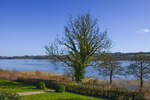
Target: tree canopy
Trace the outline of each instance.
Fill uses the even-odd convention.
[[[55,56],[55,58],[61,61],[71,68],[73,68],[75,79],[77,82],[81,82],[84,77],[85,69],[90,63],[92,60],[93,55],[97,54],[110,47],[111,43],[107,35],[107,32],[100,32],[97,21],[97,19],[93,19],[89,13],[85,14],[83,14],[78,16],[75,18],[70,17],[68,24],[65,26],[65,30],[63,38],[57,40],[57,42],[53,43],[50,44],[45,47],[48,55]]]

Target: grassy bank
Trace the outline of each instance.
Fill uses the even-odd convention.
[[[103,99],[97,98],[85,96],[80,95],[71,93],[64,92],[66,93],[48,93],[33,95],[23,96],[22,100],[105,100]]]
[[[7,89],[11,90],[15,92],[25,92],[36,91],[40,91],[40,89],[37,89],[35,85],[25,83],[13,81],[5,80],[0,80],[0,89],[7,90]]]

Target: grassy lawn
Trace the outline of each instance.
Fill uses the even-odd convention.
[[[103,100],[105,99],[101,99],[92,97],[84,96],[76,94],[70,93],[64,92],[66,93],[48,93],[33,95],[24,96],[23,95],[22,100]]]
[[[38,91],[41,89],[36,89],[36,86],[29,84],[27,84],[19,82],[4,80],[0,80],[0,89],[10,89],[16,92],[25,92],[34,91]]]

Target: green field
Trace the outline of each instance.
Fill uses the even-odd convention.
[[[76,94],[70,93],[64,92],[66,93],[46,93],[42,94],[32,95],[25,96],[21,99],[26,100],[103,100],[105,99],[101,99],[92,97],[84,96]]]
[[[6,80],[0,80],[0,89],[7,89],[17,92],[25,92],[36,91],[40,91],[40,89],[36,89],[36,86],[29,84],[27,84],[19,82],[12,81]]]
[[[72,93],[65,92],[63,93],[46,93],[40,94],[30,95],[24,96],[23,95],[22,100],[103,100],[105,99],[101,99],[92,97],[84,96]],[[26,92],[37,91],[41,91],[40,89],[36,89],[36,86],[29,84],[27,84],[19,82],[4,80],[0,80],[0,89],[7,90],[7,89],[12,90],[15,92]]]

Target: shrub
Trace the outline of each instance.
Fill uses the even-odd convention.
[[[44,82],[40,82],[37,84],[37,88],[40,89],[46,89],[46,86]]]
[[[16,93],[9,90],[0,90],[0,100],[21,100],[21,97],[17,94]]]
[[[63,85],[58,85],[55,87],[55,91],[58,92],[65,92],[65,86]]]

